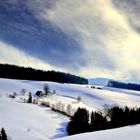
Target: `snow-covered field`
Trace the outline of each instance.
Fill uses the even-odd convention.
[[[56,95],[51,97],[50,96],[50,100],[54,102],[60,102],[68,105],[69,104],[76,107],[80,106],[95,110],[100,110],[102,111],[105,104],[110,105],[117,104],[121,106],[140,107],[140,91],[135,91],[120,89],[110,88],[106,87],[102,87],[102,89],[92,88],[88,85],[83,85],[63,84],[52,82],[29,81],[25,80],[16,80],[4,79],[0,78],[0,93],[3,97],[0,97],[0,127],[5,127],[6,131],[12,138],[12,140],[39,140],[54,139],[66,136],[66,131],[65,129],[69,118],[52,111],[48,108],[39,106],[34,104],[30,104],[22,103],[17,99],[12,100],[4,96],[7,94],[12,94],[13,92],[20,93],[21,89],[25,89],[33,94],[38,90],[43,90],[43,86],[46,82],[49,85],[50,89],[56,91]],[[140,137],[139,133],[140,127],[139,125],[135,126],[121,128],[103,131],[88,133],[78,135],[69,137],[65,137],[61,139],[72,140],[83,139],[81,140],[88,139],[102,140],[106,139],[109,140],[109,138],[114,140],[115,139],[123,140],[127,139],[138,140]],[[82,103],[78,103],[76,100],[77,96],[82,96]]]
[[[52,139],[64,136],[67,134],[65,130],[67,123],[69,120],[68,118],[62,115],[60,115],[51,111],[50,109],[41,107],[33,104],[29,104],[23,103],[13,100],[10,99],[6,97],[1,97],[0,100],[0,127],[4,127],[7,133],[11,138],[12,136],[12,140],[43,140]]]
[[[78,95],[82,97],[82,102],[95,109],[98,110],[102,109],[105,103],[106,104],[110,105],[117,104],[121,106],[125,106],[125,105],[134,107],[136,106],[140,106],[140,92],[138,91],[134,91],[122,89],[113,88],[103,87],[103,89],[94,89],[88,88],[88,86],[87,85],[83,86],[84,85],[63,84],[52,82],[47,82],[34,81],[18,80],[14,80],[4,79],[0,78],[0,93],[2,94],[11,93],[15,92],[20,93],[21,89],[26,89],[28,93],[29,91],[33,93],[34,95],[37,90],[43,90],[43,85],[46,83],[49,85],[51,90],[55,90],[57,95],[62,95],[59,97],[60,101],[63,95],[63,99],[62,99],[65,103],[64,98],[68,100],[69,100],[76,99]]]

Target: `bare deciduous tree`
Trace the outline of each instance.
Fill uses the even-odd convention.
[[[78,95],[77,99],[78,103],[82,100],[80,95],[79,97]]]
[[[25,95],[26,91],[27,90],[23,88],[22,90],[21,88],[21,94],[24,95]]]

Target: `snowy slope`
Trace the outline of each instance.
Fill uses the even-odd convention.
[[[65,129],[66,125],[69,120],[68,118],[58,114],[45,107],[44,108],[37,105],[21,103],[21,102],[7,98],[3,95],[15,92],[20,93],[21,89],[25,88],[28,92],[31,91],[33,95],[37,90],[42,90],[44,83],[48,83],[51,90],[56,90],[57,95],[50,97],[50,101],[61,102],[67,104],[71,104],[75,106],[87,106],[93,109],[98,110],[102,110],[104,105],[107,104],[111,105],[116,104],[123,106],[127,105],[133,107],[137,106],[140,107],[140,92],[136,91],[120,89],[106,87],[102,87],[102,89],[90,88],[90,85],[81,85],[67,84],[63,84],[52,82],[29,81],[23,80],[18,80],[4,79],[0,78],[0,93],[3,97],[0,97],[0,127],[4,127],[9,135],[12,136],[12,140],[40,140],[53,139],[62,137],[66,135]],[[127,127],[116,129],[102,131],[77,135],[70,137],[66,137],[61,139],[71,140],[75,140],[79,139],[83,140],[88,139],[102,140],[106,139],[108,140],[113,139],[113,140],[117,139],[121,140],[130,139],[136,140],[140,137],[139,133],[140,127],[139,125],[132,127]],[[77,96],[82,96],[82,103],[77,104],[76,100]]]
[[[21,89],[24,88],[28,91],[30,91],[33,93],[34,93],[38,90],[42,90],[43,88],[44,83],[48,83],[50,87],[51,90],[56,90],[56,92],[58,95],[62,95],[58,98],[61,98],[61,96],[69,98],[67,99],[77,98],[77,96],[81,96],[84,103],[93,108],[99,110],[100,108],[101,110],[104,105],[105,104],[114,105],[112,104],[117,104],[121,106],[125,106],[125,105],[134,107],[136,106],[140,106],[140,92],[138,91],[134,91],[122,89],[112,88],[108,88],[106,87],[101,90],[102,89],[95,89],[87,88],[87,85],[84,86],[82,85],[63,84],[52,82],[47,82],[33,81],[19,80],[0,79],[0,92],[1,94],[17,92],[18,93],[20,93]]]
[[[16,101],[10,99],[6,97],[0,97],[0,127],[4,127],[7,133],[11,138],[12,136],[12,140],[43,140],[52,139],[60,137],[67,135],[66,131],[65,133],[65,128],[67,123],[69,120],[68,118],[62,115],[59,115],[51,111],[50,109],[46,108],[42,108],[36,105],[23,103]]]

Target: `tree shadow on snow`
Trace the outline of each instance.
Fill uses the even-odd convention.
[[[52,137],[50,139],[62,138],[63,137],[68,136],[68,134],[66,130],[67,128],[68,122],[64,122],[59,124],[60,126],[61,127],[56,130],[56,134]]]

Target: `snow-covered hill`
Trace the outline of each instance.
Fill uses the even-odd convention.
[[[15,92],[20,93],[21,89],[26,89],[28,93],[29,91],[33,93],[34,95],[37,90],[43,90],[43,85],[46,83],[49,85],[50,89],[51,90],[55,90],[57,95],[61,95],[59,97],[61,100],[61,96],[62,97],[69,100],[76,99],[78,95],[82,97],[82,102],[95,109],[102,109],[102,108],[104,105],[105,104],[111,105],[116,104],[123,106],[128,105],[126,106],[131,106],[135,107],[136,106],[140,106],[140,92],[138,91],[129,90],[113,88],[106,87],[102,87],[102,89],[92,88],[91,89],[89,85],[80,85],[68,84],[64,84],[52,82],[45,82],[36,81],[18,80],[4,79],[0,78],[0,93],[2,94],[11,93]]]
[[[4,127],[9,135],[15,140],[38,140],[52,139],[59,138],[66,135],[65,131],[66,125],[69,120],[69,118],[63,116],[56,113],[45,107],[41,107],[37,105],[21,103],[19,100],[12,100],[4,96],[4,95],[8,94],[12,94],[14,92],[20,93],[21,89],[26,89],[28,93],[30,91],[33,95],[38,90],[43,90],[43,86],[46,82],[49,86],[51,91],[54,90],[56,91],[56,95],[49,97],[49,100],[54,103],[63,103],[64,106],[69,104],[75,107],[81,106],[89,109],[98,110],[102,111],[105,104],[111,105],[116,104],[123,106],[128,106],[133,107],[137,106],[140,107],[140,92],[136,91],[121,89],[111,88],[107,87],[103,87],[99,89],[95,88],[90,88],[90,85],[81,85],[67,84],[63,84],[52,82],[29,81],[25,80],[18,80],[4,79],[0,78],[0,93],[3,97],[0,97],[0,115],[1,113],[0,122],[0,127]],[[129,137],[135,139],[136,137],[140,137],[138,132],[140,129],[139,125],[132,127],[127,127],[116,129],[96,132],[90,133],[81,134],[76,136],[68,137],[63,138],[66,139],[75,139],[73,140],[82,139],[86,139],[84,138],[99,140],[104,140],[105,136],[109,140],[109,138],[114,139],[114,138],[119,139],[120,135],[120,140],[124,140]],[[82,102],[78,103],[76,99],[78,95],[82,97]],[[131,129],[134,132],[131,136]]]
[[[0,97],[0,128],[3,127],[4,127],[7,133],[12,139],[13,140],[43,140],[52,139],[60,137],[67,135],[66,131],[66,127],[67,123],[69,120],[68,118],[62,115],[57,114],[53,112],[48,108],[44,108],[33,104],[30,104],[22,103],[18,101],[12,100],[6,97]]]

